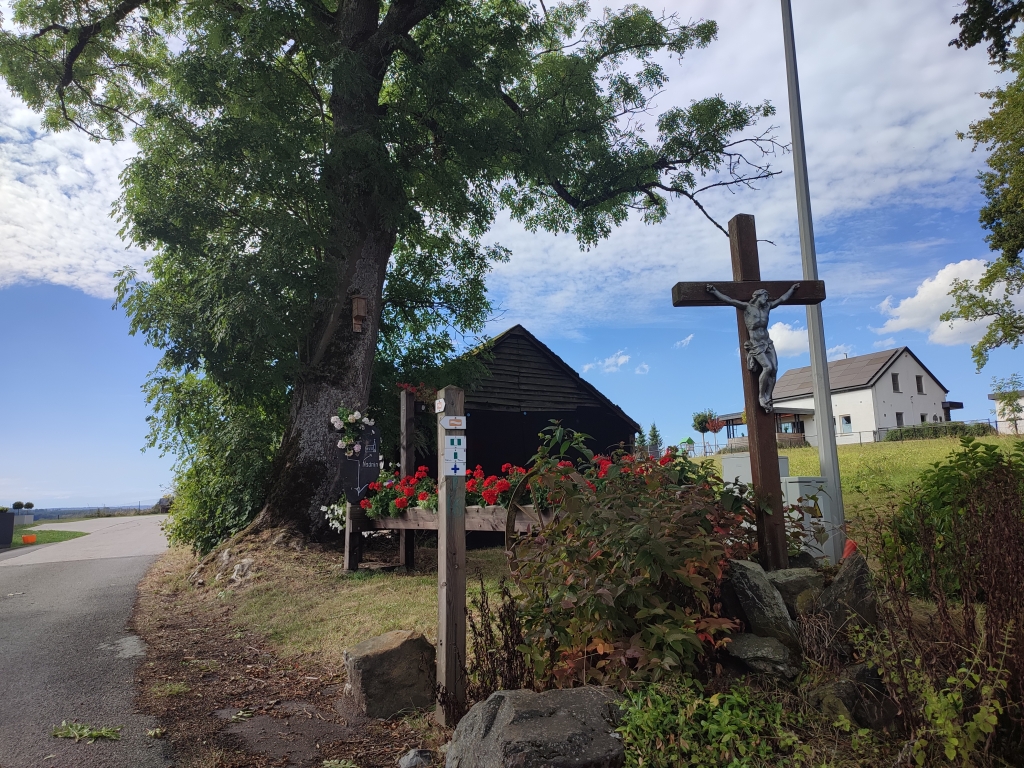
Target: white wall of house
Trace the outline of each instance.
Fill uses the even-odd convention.
[[[1016,428],[1013,422],[1009,418],[1001,406],[993,402],[993,408],[996,412],[997,419],[997,429],[1000,434],[1013,434],[1024,435],[1024,417],[1018,417]],[[1024,407],[1024,396],[1017,401]]]
[[[904,427],[921,423],[923,413],[929,423],[944,419],[941,403],[946,400],[947,394],[933,377],[908,353],[904,352],[886,371],[873,387],[832,394],[832,405],[838,444],[872,442],[883,437],[876,432],[881,428],[895,428],[897,424],[897,413],[901,413]],[[777,404],[780,411],[787,407],[814,409],[813,396],[783,400]],[[806,440],[812,445],[817,445],[817,424],[815,416],[802,416]],[[899,376],[899,392],[893,392],[893,372]],[[922,393],[918,391],[918,376],[922,376],[921,385]],[[849,423],[845,425],[843,417],[848,417]],[[1024,422],[1019,426],[1024,433]]]
[[[874,385],[877,427],[893,428],[898,426],[898,413],[903,413],[903,426],[912,426],[925,420],[930,423],[944,420],[941,403],[946,400],[947,394],[935,379],[931,377],[909,353],[904,352]],[[892,377],[894,373],[899,375],[899,392],[894,392]],[[918,391],[917,377],[922,376],[923,394]]]

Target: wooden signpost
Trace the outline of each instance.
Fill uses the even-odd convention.
[[[415,475],[416,469],[414,439],[415,431],[415,410],[416,404],[414,392],[402,389],[400,393],[400,419],[401,433],[400,466],[401,477],[409,477]],[[415,567],[415,531],[403,529],[399,531],[399,564],[411,572]]]
[[[760,557],[766,571],[788,568],[788,559],[780,475],[779,471],[775,416],[759,403],[759,371],[749,369],[745,355],[741,354],[741,363],[749,442],[752,483],[758,508],[757,529]],[[766,290],[772,298],[782,297],[794,282],[761,281],[754,217],[748,214],[739,214],[731,219],[728,226],[734,282],[715,283],[715,288],[728,298],[749,303],[755,290]],[[673,305],[677,307],[706,306],[728,306],[708,292],[708,282],[678,282],[673,288]],[[784,304],[818,304],[826,298],[823,281],[801,281],[797,290]],[[740,350],[744,349],[749,336],[742,309],[736,309]],[[818,424],[818,430],[827,429],[832,425]]]
[[[443,417],[464,416],[464,390],[449,385],[438,392],[439,423],[438,428],[438,592],[437,683],[462,704],[465,700],[465,682],[461,671],[466,660],[466,575],[465,571],[466,481],[464,455],[456,461],[446,461],[449,441],[465,442],[465,430],[446,430],[440,422]],[[456,724],[448,722],[443,708],[438,704],[436,711],[436,719],[447,728]]]

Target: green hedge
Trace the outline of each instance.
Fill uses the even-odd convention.
[[[990,425],[986,423],[969,424],[962,422],[936,422],[931,423],[909,426],[891,430],[885,435],[885,441],[897,441],[940,438],[947,437],[982,437],[996,434],[996,430]]]

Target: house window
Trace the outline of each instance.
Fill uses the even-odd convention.
[[[899,378],[899,373],[892,373],[891,376],[893,393],[897,393],[901,392]]]
[[[927,423],[928,419],[928,414],[924,413],[923,412],[920,416],[921,423]]]
[[[903,412],[895,412],[896,420],[896,427],[904,427],[904,416]]]
[[[924,379],[923,375],[916,375],[916,388],[918,394],[925,394],[924,383]]]
[[[851,416],[847,415],[841,415],[840,420],[841,432],[845,434],[852,433],[852,421]]]

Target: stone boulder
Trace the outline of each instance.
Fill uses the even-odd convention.
[[[749,561],[731,560],[726,579],[741,607],[746,619],[748,631],[760,637],[774,637],[783,643],[790,651],[799,654],[800,650],[798,631],[779,592],[772,584],[759,564]]]
[[[869,625],[875,625],[878,619],[877,600],[872,584],[872,578],[868,564],[860,552],[855,552],[843,562],[833,582],[822,593],[818,601],[819,610],[828,615],[834,627],[838,629],[846,625],[851,613],[860,621]]]
[[[625,752],[621,737],[615,731],[620,714],[617,695],[607,688],[586,688],[552,690],[541,693],[525,690],[496,692],[483,702],[477,703],[458,724],[447,752],[445,768],[619,768],[625,764]]]
[[[807,703],[814,709],[822,713],[833,722],[842,717],[854,725],[858,722],[853,713],[859,703],[860,697],[855,683],[847,679],[839,679],[819,685],[809,691],[807,695]]]
[[[430,768],[434,762],[434,754],[430,750],[422,749],[411,749],[400,758],[398,762],[398,768]]]
[[[899,713],[899,708],[887,693],[882,678],[877,670],[864,663],[847,666],[843,671],[843,676],[856,685],[858,697],[853,710],[854,721],[864,727],[879,731],[884,730],[893,731],[897,726],[896,719]]]
[[[730,641],[726,646],[727,654],[739,662],[751,672],[768,675],[786,680],[793,680],[798,674],[799,659],[794,666],[791,653],[783,643],[774,637],[761,637],[750,634],[738,634],[730,637]]]
[[[817,600],[824,588],[825,576],[812,568],[790,568],[766,573],[766,578],[774,586],[781,596],[791,617],[795,619],[802,613],[807,613]]]
[[[818,561],[809,551],[802,550],[795,555],[789,557],[789,565],[790,569],[801,568],[811,568],[816,570],[821,566]]]
[[[435,704],[435,686],[436,674],[434,646],[420,633],[406,630],[396,630],[365,641],[344,652],[344,661],[347,677],[344,694],[352,699],[360,713],[370,718],[388,718],[407,710],[431,707]]]

